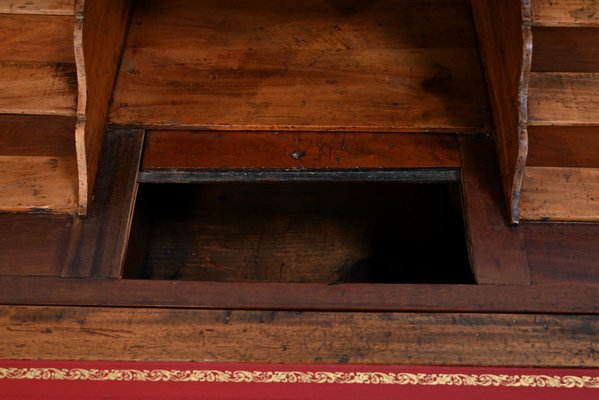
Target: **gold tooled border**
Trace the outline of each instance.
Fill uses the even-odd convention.
[[[297,383],[322,384],[405,385],[446,386],[561,388],[574,388],[599,389],[599,376],[570,376],[487,374],[472,374],[385,372],[337,372],[327,371],[311,372],[289,371],[199,370],[171,370],[154,369],[150,370],[120,369],[49,368],[0,368],[0,379],[31,380],[107,381],[179,382],[252,383]]]

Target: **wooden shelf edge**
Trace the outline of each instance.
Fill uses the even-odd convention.
[[[41,15],[45,15],[68,16],[75,15],[75,0],[37,0],[33,1],[29,0],[12,0],[0,2],[0,14],[18,14]]]
[[[532,11],[532,22],[534,26],[559,27],[599,27],[599,6],[596,2],[587,0],[530,0]]]

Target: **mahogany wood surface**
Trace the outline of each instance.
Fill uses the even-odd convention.
[[[599,28],[557,28],[535,27],[533,30],[533,39],[534,45],[532,65],[532,71],[539,72],[599,72]]]
[[[531,74],[529,90],[529,125],[599,125],[599,73],[566,73],[535,72]]]
[[[527,166],[552,167],[578,167],[599,168],[599,127],[545,126],[532,126],[528,128],[529,138],[529,151],[527,161]]]
[[[165,281],[130,279],[100,279],[94,280],[70,278],[16,277],[0,276],[0,304],[127,307],[218,309],[305,310],[449,312],[599,314],[599,287],[594,283],[578,280],[566,270],[562,273],[569,278],[567,285],[545,281],[542,285],[453,285],[431,284],[346,284],[229,282]],[[550,238],[546,243],[551,243],[564,250],[559,259],[566,260],[569,255],[581,255],[583,248],[573,243],[565,245]],[[590,253],[580,257],[576,268],[587,268],[591,271],[595,268]],[[535,268],[542,268],[543,256],[539,257],[542,248],[533,249]],[[558,273],[559,268],[568,269],[567,264],[558,264],[551,267]],[[536,239],[529,242],[529,247],[541,242]],[[547,233],[542,231],[536,233],[537,239]],[[593,238],[592,233],[586,239]]]
[[[75,0],[10,0],[0,2],[0,13],[15,14],[26,14],[49,15],[74,15]]]
[[[73,133],[75,128],[75,117],[11,115],[0,115],[0,155],[22,156],[40,156],[75,157],[75,150]]]
[[[534,284],[560,284],[565,286],[570,284],[587,282],[588,284],[599,282],[599,224],[593,223],[575,223],[571,224],[561,223],[530,223],[523,226],[526,232],[527,250],[532,279]]]
[[[137,172],[139,168],[144,135],[143,131],[123,129],[108,129],[103,144],[103,157],[95,187],[96,198],[86,218],[79,218],[74,221],[73,232],[70,239],[68,255],[61,276],[72,277],[103,278],[117,278],[121,276],[125,253],[137,190]]]
[[[74,64],[67,64],[0,61],[0,86],[2,90],[0,94],[0,113],[7,114],[24,114],[75,116],[77,81],[75,68]]]
[[[8,156],[0,155],[0,210],[5,211],[21,211],[63,212],[70,213],[76,210],[76,163],[73,158],[49,156]]]
[[[70,233],[73,220],[73,215],[23,214],[0,213],[0,275],[45,276],[59,276],[64,262],[66,247]],[[35,291],[32,287],[28,292]]]
[[[578,221],[599,222],[599,168],[535,167],[526,167],[521,202],[521,213],[523,219],[532,220]]]
[[[78,18],[74,29],[74,43],[78,77],[78,88],[77,111],[78,122],[75,135],[79,180],[78,205],[80,214],[85,214],[93,193],[109,104],[112,95],[132,8],[132,0],[108,1],[76,0],[76,12],[85,18]]]
[[[474,138],[462,136],[459,138],[462,167],[462,198],[464,210],[470,262],[478,284],[530,284],[530,278],[523,231],[510,226],[506,215],[500,183],[500,175],[495,161],[496,155],[492,143],[487,138]]]
[[[73,33],[75,20],[73,16],[50,16],[28,15],[16,15],[0,14],[0,60],[6,61],[43,62],[54,63],[74,63]]]
[[[531,67],[532,37],[530,27],[524,23],[530,21],[530,11],[527,3],[519,0],[472,0],[472,6],[488,88],[494,120],[499,161],[506,201],[511,221],[515,223],[519,222],[519,197],[524,171],[527,149],[526,122],[528,118],[526,100],[527,102],[528,75]]]
[[[275,1],[248,2],[190,1],[146,1],[138,4],[132,23],[111,109],[110,121],[117,124],[149,126],[188,127],[223,130],[408,131],[478,132],[489,128],[488,111],[468,1],[462,0],[414,0],[369,2],[358,0],[344,2],[317,0],[295,1]]]
[[[312,363],[366,363],[371,364],[524,366],[533,367],[597,367],[599,363],[595,355],[596,338],[599,328],[599,319],[595,316],[488,314],[338,313],[306,312],[174,310],[43,307],[5,307],[0,307],[0,325],[4,327],[0,344],[0,357],[9,359],[137,360],[188,361],[226,361]]]
[[[532,11],[533,23],[537,26],[561,26],[584,27],[599,27],[599,4],[594,0],[530,0]]]
[[[454,168],[460,165],[455,135],[431,135],[421,134],[403,135],[376,133],[269,132],[215,132],[193,131],[149,131],[146,140],[142,168],[147,169],[266,169],[344,169],[365,168],[369,169],[390,168]]]

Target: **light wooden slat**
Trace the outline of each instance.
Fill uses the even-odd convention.
[[[0,113],[15,114],[54,115],[75,116],[75,112],[77,85],[75,68],[73,64],[59,64],[16,62],[0,62]]]
[[[15,14],[55,15],[75,15],[75,0],[0,0],[0,13]]]
[[[74,63],[74,56],[73,33],[75,19],[71,16],[12,15],[0,14],[0,60],[7,61],[41,62],[56,63]]]
[[[109,118],[116,123],[152,126],[181,126],[222,130],[254,130],[437,131],[480,131],[489,128],[483,83],[467,1],[382,1],[371,7],[351,7],[320,0],[283,2],[267,1],[258,3],[202,1],[147,2],[134,16]]]
[[[0,156],[0,211],[39,211],[74,212],[76,208],[76,194],[77,185],[75,160],[71,158],[40,156]]]
[[[533,23],[537,26],[574,26],[599,27],[599,3],[595,0],[531,0]]]
[[[528,99],[529,111],[529,125],[599,125],[599,73],[559,73],[537,72],[531,74]]]
[[[521,194],[521,218],[528,220],[582,221],[599,222],[599,168],[565,168],[543,167],[526,167],[525,172],[525,177]]]

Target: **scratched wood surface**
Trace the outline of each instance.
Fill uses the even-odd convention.
[[[358,313],[192,310],[124,308],[1,306],[0,311],[0,357],[6,359],[138,360],[185,361],[236,361],[273,362],[450,365],[597,367],[596,349],[599,319],[595,316],[433,313]]]
[[[76,203],[76,172],[75,159],[69,158],[42,156],[0,156],[0,208],[4,211],[41,211],[74,212]]]
[[[53,15],[74,15],[74,7],[75,0],[2,0],[0,3],[0,13],[15,14]]]
[[[75,19],[71,16],[9,15],[0,14],[0,60],[9,61],[66,63],[74,63],[73,29]]]
[[[599,26],[599,3],[595,0],[531,0],[533,23],[538,26],[560,26],[589,27],[595,27]]]
[[[2,90],[0,94],[0,113],[13,114],[56,115],[71,116],[75,115],[77,85],[75,68],[73,64],[34,63],[28,62],[0,62],[0,86]]]
[[[525,176],[522,193],[521,211],[523,219],[532,220],[579,221],[599,222],[599,168],[533,167],[526,167]]]
[[[529,90],[529,125],[599,125],[599,73],[570,73],[536,72],[531,74]]]
[[[146,1],[138,4],[133,19],[111,109],[110,119],[113,123],[156,126],[178,126],[238,130],[270,130],[447,131],[477,132],[489,128],[487,106],[474,31],[467,0],[414,0],[369,2],[355,0],[346,2],[316,0],[304,1],[219,2],[213,1]]]

